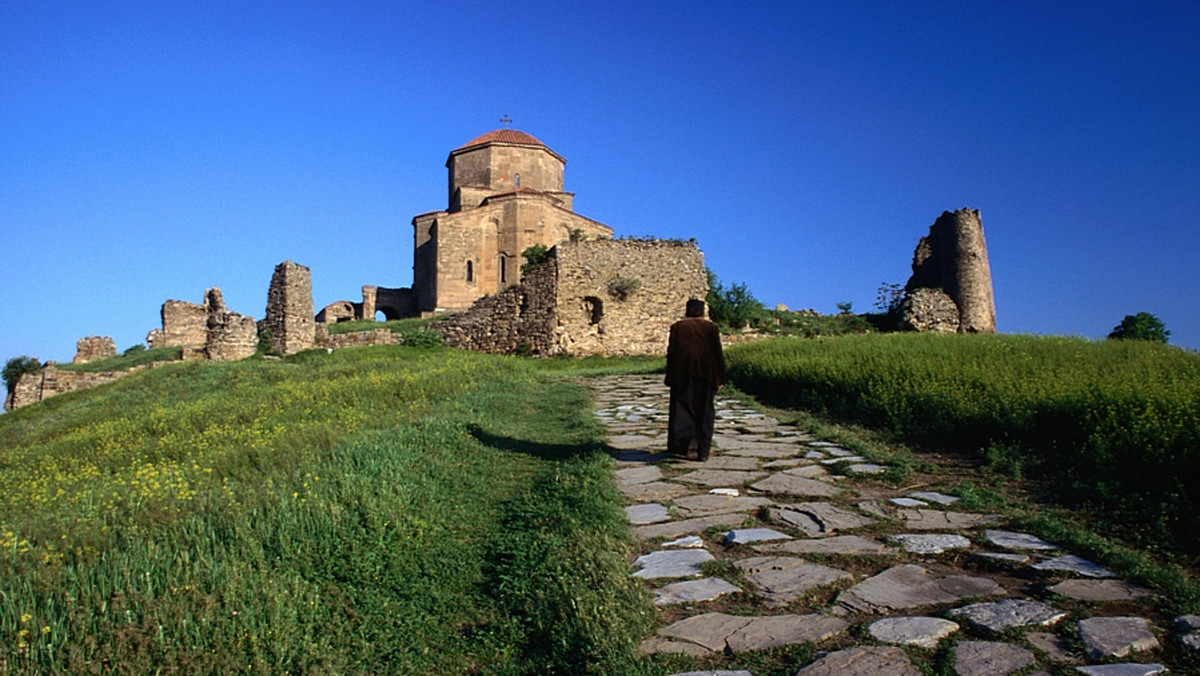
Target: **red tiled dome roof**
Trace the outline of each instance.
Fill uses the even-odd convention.
[[[511,129],[499,129],[484,134],[468,142],[459,148],[466,148],[491,142],[497,142],[530,145],[546,146],[545,144],[531,135],[524,132]]]

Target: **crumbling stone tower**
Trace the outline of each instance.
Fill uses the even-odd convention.
[[[913,273],[905,287],[906,295],[902,305],[901,328],[908,330],[971,333],[995,333],[996,327],[994,296],[986,245],[979,210],[965,208],[952,212],[944,212],[930,228],[929,234],[921,239],[914,254]]]
[[[315,325],[310,268],[288,261],[276,266],[269,288],[264,328],[268,331],[272,349],[286,355],[313,348],[315,344]]]

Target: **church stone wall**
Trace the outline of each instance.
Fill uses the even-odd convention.
[[[112,337],[90,336],[82,338],[77,341],[77,351],[72,363],[79,364],[86,363],[116,355],[116,347]]]
[[[625,239],[565,243],[557,247],[558,273],[556,299],[558,311],[556,336],[557,352],[575,355],[610,355],[665,354],[670,324],[684,316],[686,301],[691,298],[703,299],[707,293],[707,277],[702,253],[694,242]],[[636,283],[636,290],[624,297],[618,292],[623,280],[625,285]]]
[[[264,326],[269,333],[272,348],[281,354],[291,354],[315,347],[315,323],[310,268],[286,260],[276,266],[269,288]]]

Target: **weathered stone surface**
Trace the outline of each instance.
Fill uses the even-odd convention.
[[[928,506],[926,502],[916,499],[907,497],[891,498],[889,502],[898,506],[905,507],[923,507]]]
[[[674,501],[675,508],[683,515],[688,517],[737,512],[747,512],[752,511],[763,505],[770,504],[770,500],[765,498],[740,496],[736,497],[708,494],[681,497]]]
[[[856,463],[847,467],[846,471],[851,474],[872,475],[882,474],[886,472],[886,467],[872,463]]]
[[[803,502],[783,505],[769,511],[772,518],[798,529],[811,537],[827,537],[839,532],[873,524],[875,520],[824,502]]]
[[[741,592],[740,588],[720,578],[702,578],[698,580],[693,580],[669,584],[654,591],[654,604],[659,605],[667,605],[707,601],[713,600],[727,594]]]
[[[1158,647],[1159,643],[1151,631],[1147,619],[1135,617],[1094,617],[1078,621],[1079,634],[1089,658],[1096,660],[1108,657],[1124,657],[1132,652],[1150,650]]]
[[[973,556],[984,559],[1007,564],[1023,564],[1028,563],[1031,559],[1029,555],[1013,553],[977,552]]]
[[[720,526],[737,525],[743,520],[742,516],[735,514],[722,514],[647,525],[634,528],[634,535],[639,539],[667,538],[671,539],[690,534],[699,533],[711,527]]]
[[[828,466],[831,465],[835,465],[845,463],[853,463],[866,461],[864,457],[856,455],[850,455],[848,456],[836,456],[832,458],[820,461],[820,464]]]
[[[629,521],[633,524],[638,525],[654,523],[665,521],[670,519],[669,510],[664,506],[657,503],[648,503],[629,506],[625,508],[626,514]]]
[[[1195,631],[1181,636],[1180,639],[1185,648],[1189,650],[1194,655],[1200,657],[1200,631]]]
[[[770,528],[751,528],[749,529],[736,529],[726,533],[724,540],[725,544],[748,544],[767,541],[791,539],[792,537]]]
[[[207,337],[207,308],[203,305],[176,300],[168,300],[161,306],[161,316],[162,326],[161,339],[163,346],[181,346],[183,359],[187,359],[201,356]]]
[[[752,618],[721,613],[707,613],[689,617],[659,629],[658,634],[665,637],[678,639],[694,643],[714,652],[722,652],[726,647],[726,639],[736,631],[748,625]]]
[[[1086,666],[1075,667],[1077,672],[1090,676],[1154,676],[1169,672],[1162,664],[1154,663],[1122,663],[1117,664]]]
[[[674,477],[675,481],[700,484],[707,486],[740,486],[756,480],[764,476],[764,472],[751,472],[731,470],[706,470],[698,470]]]
[[[645,465],[625,468],[616,471],[616,476],[619,484],[630,484],[645,483],[661,479],[663,476],[661,469],[657,466],[653,465]]]
[[[76,346],[77,351],[71,363],[80,364],[111,357],[116,355],[116,346],[112,338],[107,336],[91,336],[78,339]]]
[[[908,497],[944,505],[949,505],[961,500],[957,497],[944,494],[939,492],[922,491],[908,493]]]
[[[959,333],[995,333],[996,327],[994,299],[986,245],[980,216],[978,210],[960,209],[953,212],[944,212],[929,229],[929,234],[921,239],[914,254],[912,275],[905,287],[906,295],[901,307],[904,318],[904,328],[911,330],[931,330],[918,322],[920,291],[940,290],[956,308],[955,315],[950,315],[948,309],[941,309],[934,315],[938,322],[949,324],[953,319]]]
[[[1032,535],[1023,533],[999,530],[984,530],[984,537],[993,544],[1007,549],[1045,551],[1058,549],[1057,545],[1046,542]]]
[[[642,655],[663,654],[685,654],[697,657],[704,657],[714,654],[712,651],[698,644],[688,641],[675,641],[656,636],[647,639],[640,644],[639,651]]]
[[[1070,653],[1068,644],[1057,635],[1049,632],[1026,632],[1025,637],[1030,646],[1046,655],[1049,661],[1066,664],[1072,664],[1079,663],[1079,659]]]
[[[907,552],[919,554],[938,554],[951,549],[962,549],[969,548],[971,544],[969,540],[963,536],[952,534],[898,534],[890,536],[888,539],[899,544]]]
[[[796,476],[785,473],[776,473],[752,485],[751,488],[768,493],[791,495],[809,497],[830,497],[842,492],[840,488],[821,481]]]
[[[853,575],[849,572],[815,564],[807,563],[799,558],[777,556],[773,557],[753,557],[735,562],[735,566],[746,573],[745,577],[759,589],[772,605],[784,605],[804,595],[808,590],[841,580],[853,580]]]
[[[678,539],[662,543],[662,548],[700,548],[704,547],[704,541],[699,535],[690,535]]]
[[[276,266],[268,292],[264,329],[268,332],[272,349],[286,355],[313,348],[315,344],[315,320],[310,269],[288,260]]]
[[[1093,602],[1118,601],[1134,600],[1152,595],[1152,590],[1120,580],[1110,579],[1099,580],[1093,579],[1086,580],[1070,579],[1061,583],[1048,587],[1047,591],[1077,600]]]
[[[1114,572],[1075,555],[1066,555],[1032,565],[1032,568],[1043,571],[1066,571],[1094,578],[1109,578],[1117,576]]]
[[[751,672],[744,670],[710,670],[704,671],[680,672],[668,676],[754,676]]]
[[[1004,676],[1034,664],[1036,661],[1031,651],[1021,647],[1007,643],[984,641],[962,641],[955,647],[955,671],[960,676]]]
[[[890,568],[840,593],[835,601],[837,605],[851,612],[884,613],[931,605],[954,602],[966,598],[987,596],[1003,592],[1002,588],[994,581],[988,578],[959,575],[937,575],[915,564],[905,564]]]
[[[873,539],[855,535],[847,535],[815,540],[795,540],[784,543],[761,545],[757,545],[753,547],[756,551],[805,554],[815,554],[876,555],[892,553],[897,551]]]
[[[713,455],[706,461],[679,461],[673,466],[688,470],[703,469],[714,470],[721,469],[726,470],[751,471],[759,469],[761,461],[757,458],[725,455]]]
[[[639,569],[632,576],[647,579],[688,577],[701,575],[700,567],[703,563],[715,559],[707,550],[685,549],[683,550],[661,550],[640,556],[633,563],[634,567]]]
[[[829,472],[822,466],[813,464],[814,465],[808,465],[793,467],[783,471],[786,475],[808,478],[817,478],[829,476]]]
[[[922,672],[912,662],[902,649],[892,646],[872,646],[851,648],[830,653],[799,670],[795,676],[920,676]]]
[[[640,434],[624,434],[611,437],[607,442],[608,446],[615,449],[628,450],[642,450],[650,447],[656,443],[656,439]]]
[[[977,603],[951,610],[948,615],[952,617],[962,617],[978,628],[993,632],[1001,632],[1009,628],[1029,626],[1050,626],[1065,618],[1067,613],[1044,603],[1028,600],[1006,599],[1001,601]]]
[[[642,501],[651,500],[664,500],[689,493],[687,488],[676,483],[660,482],[646,482],[648,483],[624,484],[619,484],[618,487],[622,494],[630,499]]]
[[[214,287],[206,291],[205,307],[207,311],[206,326],[206,339],[203,349],[204,356],[207,360],[217,362],[242,360],[251,356],[257,351],[257,326],[253,319],[228,310],[226,306],[219,288]]]
[[[1181,631],[1187,631],[1200,630],[1200,615],[1190,614],[1187,614],[1174,617],[1173,622],[1176,628]]]
[[[927,649],[934,649],[941,640],[958,631],[960,627],[956,622],[939,618],[915,616],[917,617],[895,617],[882,619],[871,624],[868,629],[872,637],[881,642],[902,645],[912,645]]]
[[[997,516],[970,513],[948,512],[930,509],[900,509],[897,514],[899,518],[905,521],[906,527],[918,530],[952,530],[972,528],[977,526],[992,524],[998,521]]]
[[[847,623],[839,618],[818,614],[787,615],[755,617],[729,635],[726,640],[729,649],[735,654],[755,650],[762,650],[777,646],[799,643],[818,642],[839,634],[846,628]]]
[[[900,309],[900,329],[906,331],[945,333],[957,333],[960,327],[959,310],[951,297],[941,289],[917,288],[907,293],[901,302]]]

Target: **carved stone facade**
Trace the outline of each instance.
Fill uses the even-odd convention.
[[[610,238],[613,229],[573,212],[573,193],[563,192],[564,159],[535,137],[516,130],[503,129],[489,132],[452,151],[446,163],[449,174],[449,205],[446,210],[417,215],[412,222],[414,229],[413,307],[420,313],[464,309],[485,295],[497,293],[519,281],[523,250],[537,243],[549,247],[571,239],[573,234],[591,238]]]
[[[264,326],[268,332],[273,350],[285,355],[313,348],[315,344],[315,323],[310,269],[288,260],[276,266],[269,288]]]
[[[524,278],[521,285],[476,302],[468,311],[429,325],[442,334],[446,342],[467,349],[501,353],[524,352],[540,356],[563,354],[576,356],[603,355],[665,354],[670,324],[682,317],[688,298],[705,298],[708,283],[701,251],[691,242],[652,240],[601,240],[563,243],[553,248],[544,263]]]
[[[112,337],[91,336],[78,339],[76,347],[77,351],[72,363],[80,364],[111,357],[116,355],[116,347]]]
[[[944,212],[930,228],[929,234],[921,239],[914,254],[913,274],[906,285],[906,297],[902,309],[901,328],[907,330],[947,330],[951,323],[955,324],[955,331],[962,333],[995,333],[996,327],[994,296],[986,245],[979,211],[970,209],[960,209],[954,212]],[[941,291],[945,300],[930,293],[918,294],[923,288]],[[954,306],[954,312],[948,309],[945,299]]]

